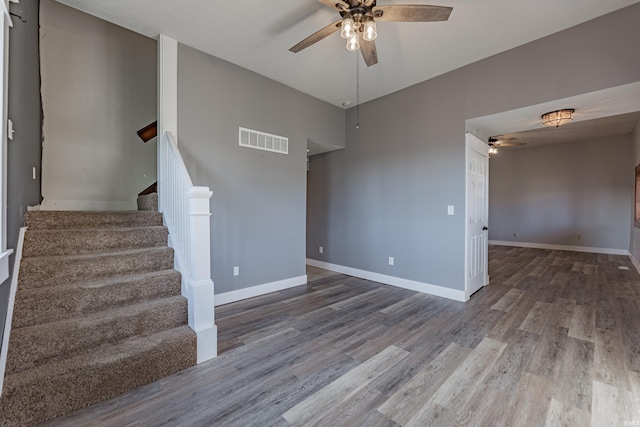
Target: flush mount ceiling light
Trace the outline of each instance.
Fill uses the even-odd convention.
[[[541,116],[543,125],[550,126],[558,127],[572,121],[574,109],[562,109],[546,113]]]

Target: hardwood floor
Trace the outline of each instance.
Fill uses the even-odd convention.
[[[303,286],[220,307],[217,311],[220,357],[111,400],[52,421],[50,425],[200,425],[261,426],[315,425],[328,426],[448,426],[452,425],[495,426],[569,426],[640,425],[640,277],[627,257],[494,246],[490,247],[490,283],[464,304],[342,275],[326,276]]]

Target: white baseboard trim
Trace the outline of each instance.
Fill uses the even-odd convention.
[[[9,297],[4,325],[2,340],[2,346],[0,352],[0,396],[2,395],[8,351],[8,347],[10,336],[15,300],[18,284],[18,278],[20,267],[25,233],[28,227],[22,227],[19,232],[19,234],[14,262],[14,268],[9,291]]]
[[[205,330],[195,331],[197,338],[197,365],[217,357],[217,326],[215,324]]]
[[[616,249],[592,247],[576,246],[567,245],[545,244],[525,242],[499,241],[493,240],[489,240],[488,245],[496,245],[529,248],[541,249],[558,250],[578,252],[593,253],[616,255],[629,255],[629,251],[626,249]]]
[[[356,277],[381,283],[419,292],[463,302],[467,300],[464,290],[457,290],[444,287],[397,277],[367,271],[311,259],[306,260],[307,265],[340,273]]]
[[[273,282],[228,292],[214,295],[214,305],[218,306],[246,299],[286,289],[297,286],[303,285],[307,283],[307,276],[305,275],[300,276]]]

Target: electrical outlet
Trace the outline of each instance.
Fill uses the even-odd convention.
[[[235,266],[233,269],[233,275],[235,276],[239,276],[239,266]]]
[[[513,237],[516,237],[518,235],[515,233],[516,232],[512,233]]]
[[[388,264],[389,262],[389,265],[393,266],[394,264],[394,257],[389,257]]]
[[[454,205],[448,205],[447,208],[447,214],[451,216],[452,215],[454,215]]]
[[[319,246],[319,253],[322,254],[323,252],[323,247],[321,246]]]
[[[581,235],[577,235],[577,240],[581,240],[582,236]]]

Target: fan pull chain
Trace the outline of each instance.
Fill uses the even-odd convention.
[[[360,58],[358,54],[358,52],[356,52],[356,83],[357,81],[356,90],[356,122],[355,126],[358,130],[360,126],[359,121],[359,111],[360,107],[359,96],[359,68]]]

